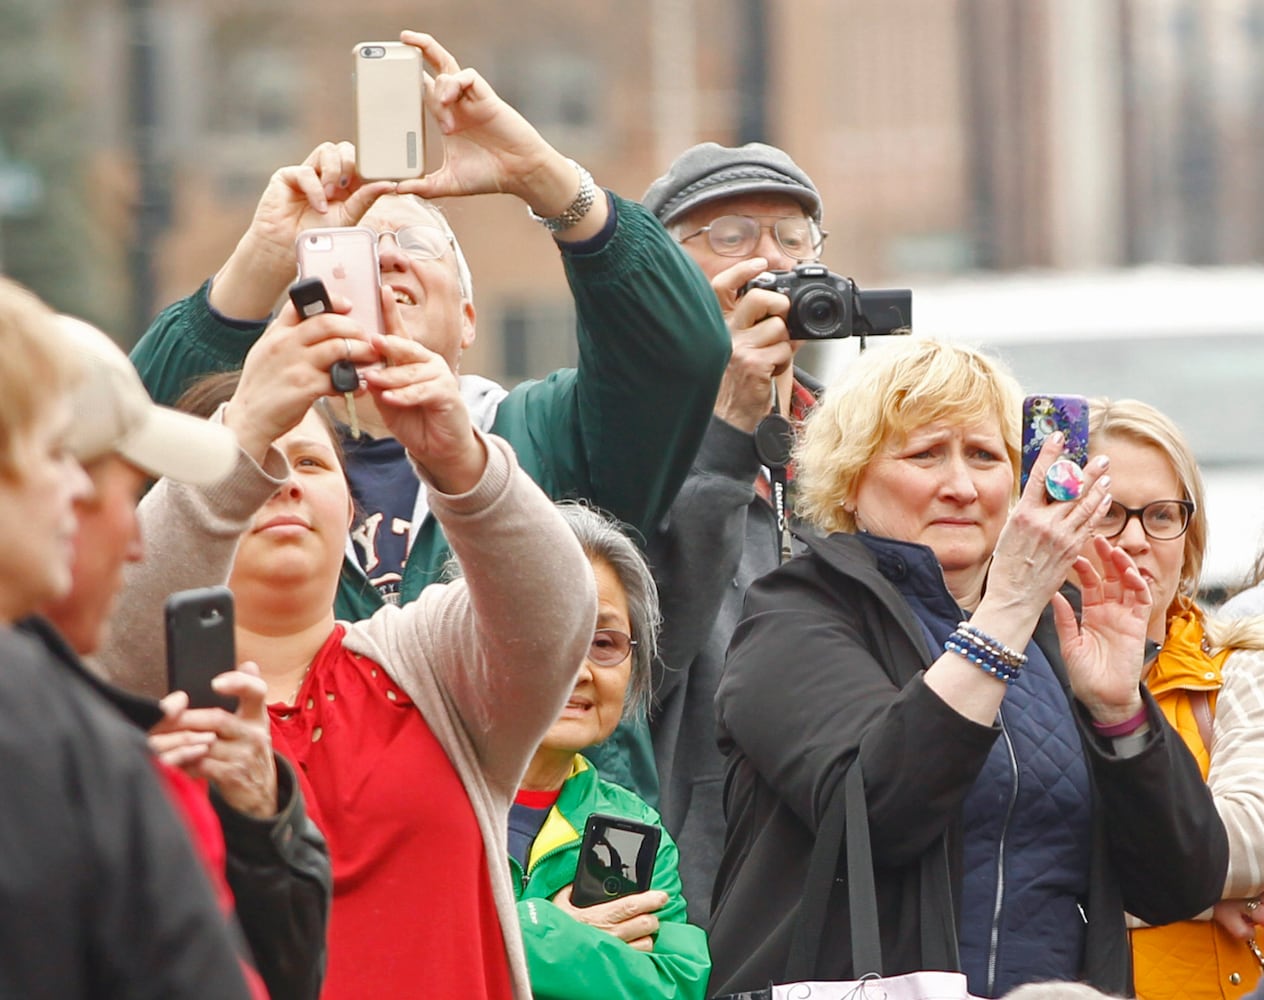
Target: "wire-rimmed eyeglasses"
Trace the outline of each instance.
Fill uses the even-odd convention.
[[[588,659],[599,666],[614,666],[620,664],[627,658],[638,643],[626,633],[616,629],[604,628],[595,631],[589,650]]]
[[[808,261],[818,259],[827,234],[813,219],[799,216],[781,217],[769,222],[761,218],[744,215],[719,216],[708,225],[680,238],[681,243],[705,234],[711,248],[717,255],[729,257],[746,257],[753,253],[764,230],[771,231],[782,250],[795,260]]]
[[[378,245],[386,235],[393,237],[401,252],[416,260],[437,260],[456,245],[453,236],[438,226],[417,224],[404,227],[396,231],[382,231],[377,234]]]

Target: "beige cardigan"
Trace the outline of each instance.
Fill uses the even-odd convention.
[[[573,534],[541,490],[520,470],[510,447],[498,437],[484,435],[490,461],[479,484],[465,495],[449,496],[430,489],[429,503],[463,568],[463,579],[426,588],[416,601],[404,607],[386,606],[368,620],[348,624],[344,647],[377,661],[408,693],[451,758],[467,790],[480,826],[516,997],[531,997],[506,855],[508,809],[531,756],[570,693],[578,667],[590,643],[597,611],[592,570]],[[111,637],[97,660],[104,674],[118,684],[155,696],[166,691],[161,605],[171,591],[226,582],[240,534],[289,472],[283,458],[273,449],[261,468],[242,452],[230,477],[209,490],[162,481],[143,499],[140,510],[147,551],[146,563],[129,566]]]

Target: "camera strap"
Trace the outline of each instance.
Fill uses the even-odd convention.
[[[761,463],[767,468],[771,485],[771,501],[776,515],[778,535],[780,540],[779,555],[779,564],[785,562],[792,554],[790,533],[788,523],[786,497],[788,482],[786,469],[789,465],[794,437],[794,431],[791,422],[779,413],[777,390],[774,381],[772,387],[772,407],[770,413],[761,419],[754,432],[754,446]]]

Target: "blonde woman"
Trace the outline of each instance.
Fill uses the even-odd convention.
[[[1091,450],[1110,456],[1113,502],[1097,530],[1130,555],[1150,588],[1152,599],[1145,685],[1197,759],[1229,836],[1230,861],[1221,901],[1198,918],[1160,927],[1146,927],[1136,920],[1131,935],[1137,993],[1144,1000],[1181,1000],[1235,998],[1245,995],[1260,979],[1262,965],[1252,950],[1257,924],[1264,922],[1259,893],[1264,889],[1264,791],[1259,778],[1264,769],[1264,618],[1217,621],[1206,614],[1194,600],[1207,543],[1208,528],[1200,473],[1189,445],[1177,427],[1159,411],[1140,401],[1096,399],[1090,402]]]

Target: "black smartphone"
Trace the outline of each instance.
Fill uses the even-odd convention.
[[[1022,414],[1022,446],[1020,490],[1025,487],[1032,468],[1046,438],[1056,430],[1064,433],[1064,450],[1061,457],[1073,461],[1082,469],[1088,462],[1089,420],[1089,405],[1085,396],[1075,395],[1044,394],[1027,396],[1024,400]]]
[[[307,277],[294,282],[289,289],[289,296],[301,318],[305,319],[318,314],[332,311],[332,306],[323,281],[320,277]]]
[[[661,833],[661,827],[613,815],[594,813],[587,819],[580,852],[580,858],[573,884],[571,900],[575,906],[586,907],[650,889]]]
[[[210,686],[213,677],[236,668],[233,595],[227,587],[214,586],[174,592],[167,598],[164,609],[169,690],[182,690],[188,693],[190,708],[220,707],[232,712],[237,709],[237,698],[218,695]]]

